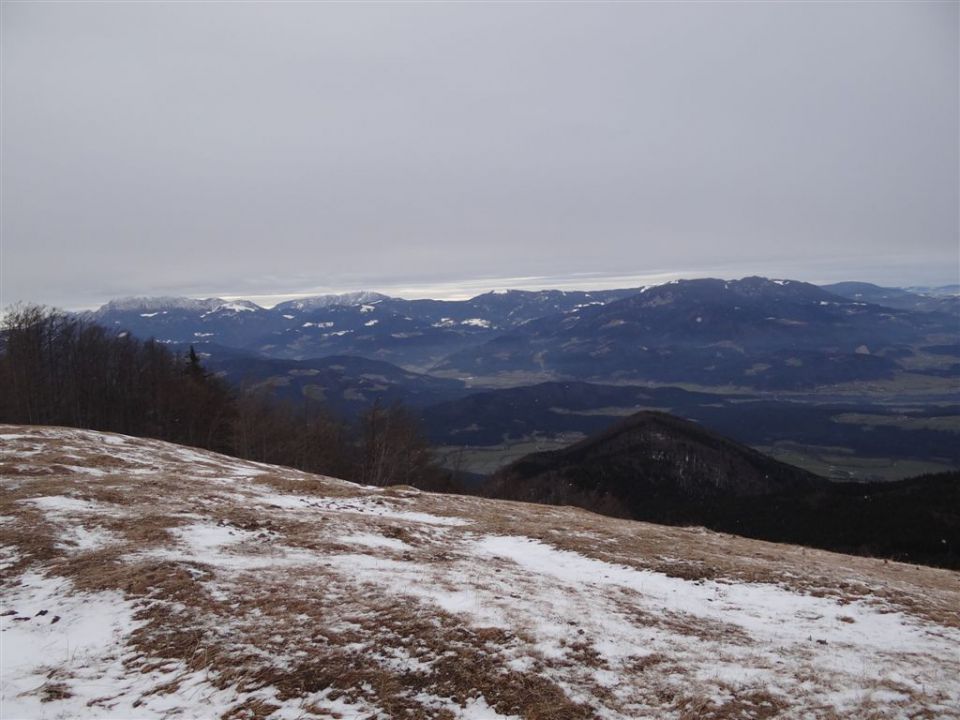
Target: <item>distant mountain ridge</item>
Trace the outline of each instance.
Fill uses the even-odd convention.
[[[950,292],[951,286],[918,290],[884,287],[862,282],[843,282],[820,286],[825,290],[849,299],[866,302],[893,308],[926,312],[935,312],[956,313],[960,312],[960,293],[956,290]]]
[[[126,297],[110,301],[91,314],[100,315],[114,312],[167,311],[174,310],[208,312],[222,308],[240,311],[253,311],[265,309],[248,300],[238,300],[230,301],[219,298],[194,299],[185,297],[169,296],[159,297]]]
[[[279,312],[311,310],[336,306],[352,306],[381,301],[391,299],[386,295],[371,291],[358,291],[342,294],[330,294],[314,296],[282,302],[276,305],[272,309]]]
[[[462,301],[432,300],[404,300],[369,291],[296,299],[266,309],[248,301],[228,301],[217,298],[198,300],[183,298],[131,298],[113,301],[83,316],[108,326],[126,330],[141,337],[179,343],[216,343],[274,357],[297,360],[332,355],[356,355],[425,370],[451,353],[476,344],[542,316],[621,299],[640,290],[628,289],[591,292],[550,290],[490,292]]]
[[[713,279],[681,280],[650,287],[590,292],[553,290],[490,292],[465,300],[406,300],[368,291],[293,300],[268,309],[242,300],[165,298],[131,298],[112,302],[84,316],[110,327],[169,343],[219,344],[270,357],[293,360],[348,355],[389,362],[407,369],[484,382],[514,375],[522,381],[565,380],[678,383],[788,391],[852,381],[891,379],[903,370],[898,359],[911,356],[923,344],[947,349],[960,342],[960,308],[952,313],[952,298],[937,299],[860,284],[841,284],[835,289],[848,294],[873,293],[864,300],[847,297],[804,282],[750,277],[731,281]],[[942,377],[960,373],[960,363],[940,362],[931,372]],[[905,305],[903,309],[879,304],[870,299]]]
[[[604,305],[581,308],[529,322],[480,346],[448,357],[437,369],[449,372],[484,376],[513,371],[540,372],[558,379],[689,382],[707,385],[734,385],[773,389],[791,389],[856,380],[890,379],[899,370],[895,358],[912,345],[937,337],[957,337],[956,317],[943,313],[919,313],[850,300],[803,282],[750,277],[735,281],[708,279],[674,281]]]

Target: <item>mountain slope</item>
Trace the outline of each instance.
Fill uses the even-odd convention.
[[[618,516],[676,524],[695,524],[752,537],[904,559],[960,568],[960,473],[946,473],[922,478],[880,483],[835,483],[780,462],[717,435],[692,422],[657,412],[640,412],[562,450],[537,453],[521,458],[497,473],[490,482],[489,493],[497,497],[580,506]]]
[[[141,718],[165,717],[436,718],[626,719],[649,718],[955,717],[960,715],[959,596],[955,573],[758,542],[706,532],[610,519],[573,509],[365,487],[153,441],[73,429],[0,427],[3,456],[2,698],[4,717]]]

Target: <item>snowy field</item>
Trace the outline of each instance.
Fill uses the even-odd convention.
[[[603,719],[662,718],[960,718],[960,575],[956,573],[748,540],[698,529],[681,529],[609,519],[579,510],[422,493],[410,488],[376,489],[162,443],[88,431],[2,426],[0,430],[2,614],[1,718],[464,718]]]

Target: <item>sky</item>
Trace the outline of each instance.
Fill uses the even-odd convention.
[[[496,288],[631,286],[678,277],[765,275],[821,282],[856,279],[898,286],[960,282],[960,5],[955,2],[585,3],[5,2],[1,10],[0,305],[25,300],[79,309],[125,295],[231,296],[268,301],[319,292],[371,289],[409,296],[461,297]]]

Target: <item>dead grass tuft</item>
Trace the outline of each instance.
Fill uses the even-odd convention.
[[[669,563],[659,563],[649,569],[668,576],[685,580],[692,581],[713,580],[721,575],[717,568],[700,563],[671,562]]]
[[[136,522],[132,522],[127,518],[111,518],[107,516],[103,521],[104,527],[123,538],[137,550],[144,550],[150,548],[169,546],[174,542],[170,530],[181,526],[187,522],[185,518],[167,514],[150,513],[138,516]]]
[[[764,720],[780,716],[789,707],[784,700],[765,690],[754,689],[735,693],[734,697],[721,703],[709,698],[684,696],[675,701],[674,708],[680,712],[680,720]]]
[[[221,715],[221,720],[264,720],[269,717],[277,710],[281,707],[258,699],[249,699],[229,710]]]
[[[627,671],[633,674],[637,674],[642,673],[651,668],[667,661],[668,657],[661,653],[653,653],[643,656],[635,656],[629,659],[625,664]]]
[[[73,696],[73,694],[65,683],[57,681],[48,681],[41,686],[37,691],[40,697],[40,701],[43,703],[67,699]]]

